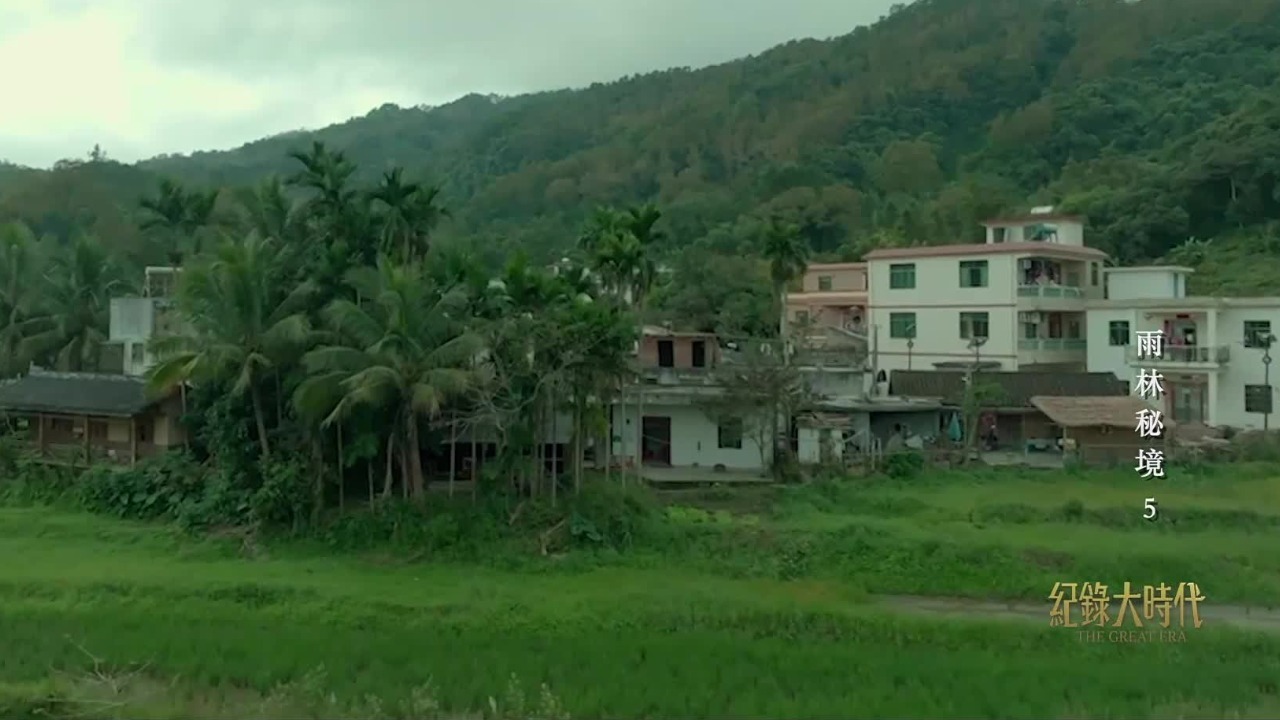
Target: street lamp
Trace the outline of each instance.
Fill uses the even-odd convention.
[[[1266,393],[1266,402],[1264,406],[1264,432],[1269,430],[1269,417],[1272,407],[1273,396],[1269,380],[1269,369],[1272,359],[1270,355],[1270,350],[1277,337],[1273,334],[1269,334],[1261,339],[1262,346],[1264,350],[1262,361],[1264,369],[1264,386]]]
[[[908,371],[912,369],[912,357],[913,349],[915,344],[914,339],[916,335],[916,325],[913,323],[907,328],[908,336],[906,344],[907,350]]]

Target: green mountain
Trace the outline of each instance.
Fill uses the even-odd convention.
[[[258,140],[231,151],[160,157],[127,168],[107,162],[76,163],[35,177],[0,171],[0,214],[22,217],[50,233],[86,226],[99,234],[122,232],[137,196],[162,175],[196,186],[239,186],[294,169],[285,153],[316,140],[346,151],[369,180],[394,164],[440,183],[455,217],[445,232],[499,253],[519,246],[540,257],[569,247],[583,218],[597,205],[657,202],[672,249],[740,255],[754,251],[762,219],[779,214],[799,223],[818,257],[851,258],[878,244],[955,242],[976,237],[980,217],[1030,204],[1052,204],[1090,217],[1090,241],[1127,263],[1160,257],[1215,264],[1200,288],[1250,293],[1280,283],[1280,264],[1266,248],[1280,244],[1280,183],[1280,0],[922,0],[834,41],[795,41],[748,58],[700,70],[676,69],[570,90],[503,98],[472,95],[438,108],[404,108],[388,105],[339,125]],[[1232,262],[1251,255],[1243,275]]]

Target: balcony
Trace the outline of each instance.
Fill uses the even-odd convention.
[[[1126,359],[1129,364],[1147,367],[1177,367],[1181,369],[1206,368],[1215,368],[1228,363],[1230,359],[1230,345],[1210,346],[1184,346],[1164,345],[1160,357],[1139,358],[1136,346],[1131,345],[1126,348]]]
[[[647,367],[639,370],[644,383],[650,385],[671,386],[712,385],[716,382],[712,368],[676,367]]]
[[[1025,352],[1042,351],[1084,351],[1086,347],[1086,340],[1081,338],[1044,338],[1040,339],[1019,339],[1018,349]]]
[[[1033,284],[1031,285],[1019,285],[1018,290],[1018,296],[1029,298],[1050,298],[1083,299],[1085,295],[1083,288],[1063,285],[1047,285]]]

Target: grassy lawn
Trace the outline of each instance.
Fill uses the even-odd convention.
[[[296,544],[276,545],[252,561],[224,542],[191,539],[170,529],[45,508],[0,507],[0,717],[340,717],[767,717],[1275,717],[1280,711],[1280,635],[1208,624],[1180,644],[1082,643],[1068,630],[1042,624],[987,618],[932,618],[886,606],[878,594],[1026,598],[1043,601],[1054,581],[1199,582],[1212,603],[1266,604],[1280,592],[1280,561],[1274,555],[1280,479],[1262,469],[1241,468],[1229,475],[1168,480],[1154,492],[1129,474],[951,475],[908,481],[825,485],[785,491],[706,491],[696,501],[721,511],[674,506],[654,531],[625,553],[573,551],[560,557],[410,562],[408,548],[334,552]],[[1143,492],[1159,496],[1167,520],[1140,521]]]

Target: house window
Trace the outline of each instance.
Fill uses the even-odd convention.
[[[140,443],[150,443],[152,440],[152,428],[148,422],[139,421],[136,426],[136,440]]]
[[[1245,411],[1251,413],[1269,414],[1272,410],[1272,394],[1270,385],[1245,385],[1244,391]]]
[[[794,318],[795,322],[802,325],[809,322],[809,311],[796,311]]]
[[[743,424],[741,419],[734,418],[725,420],[720,423],[718,429],[718,447],[721,449],[742,449],[743,428]]]
[[[145,345],[141,343],[133,343],[130,347],[130,358],[131,366],[135,369],[140,369],[145,363]]]
[[[916,286],[916,267],[914,263],[908,264],[892,264],[889,269],[890,275],[890,289],[914,289]]]
[[[993,228],[992,238],[994,243],[1003,243],[1007,241],[1008,229],[1004,227]]]
[[[960,271],[960,287],[965,288],[988,287],[988,261],[983,260],[981,261],[961,261],[959,265]]]
[[[902,312],[901,313],[890,313],[890,337],[898,339],[912,339],[916,337],[916,313]]]
[[[818,291],[832,291],[832,276],[818,276]]]
[[[989,337],[989,313],[985,312],[961,312],[959,316],[960,322],[960,338],[964,339],[985,338]]]
[[[1263,348],[1267,346],[1267,338],[1271,336],[1271,325],[1270,321],[1246,321],[1243,323],[1244,333],[1244,343],[1245,347],[1256,348]]]
[[[1131,337],[1130,328],[1130,323],[1127,321],[1111,321],[1109,324],[1109,346],[1129,346]]]
[[[1099,264],[1095,262],[1096,263],[1091,263],[1091,285],[1097,287],[1100,282],[1100,269]]]
[[[50,430],[56,433],[72,433],[75,428],[75,424],[71,419],[63,418],[51,418],[49,425]]]
[[[107,422],[103,421],[90,421],[89,425],[90,439],[94,441],[105,441],[107,437]]]

